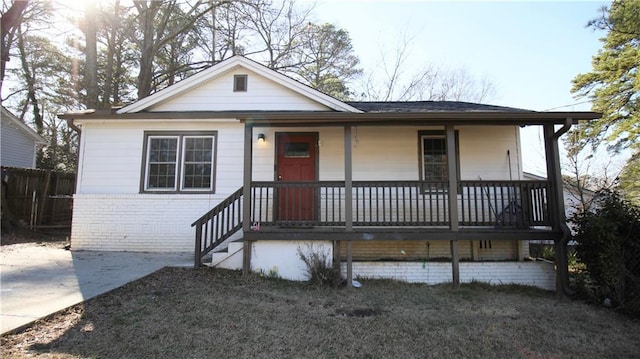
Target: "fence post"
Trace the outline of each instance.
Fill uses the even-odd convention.
[[[45,212],[45,208],[47,201],[50,184],[51,178],[51,170],[47,170],[45,178],[44,188],[42,193],[41,194],[41,199],[39,205],[38,215],[37,218],[36,225],[41,225],[43,220],[43,217]]]

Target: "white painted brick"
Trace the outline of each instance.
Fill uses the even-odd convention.
[[[77,194],[74,199],[74,218],[72,226],[72,245],[74,249],[81,250],[147,251],[194,251],[195,231],[191,225],[196,219],[209,210],[227,196],[223,195],[168,195],[120,194]]]
[[[503,284],[517,284],[533,286],[548,290],[555,290],[555,271],[553,265],[545,262],[462,262],[460,266],[460,279],[463,284],[475,281],[496,285]],[[412,262],[353,262],[353,276],[366,278],[391,279],[414,283],[438,284],[452,281],[452,267],[450,262],[432,262],[428,263]],[[343,276],[346,272],[346,263],[344,261],[341,265]]]

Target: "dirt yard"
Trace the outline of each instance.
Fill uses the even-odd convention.
[[[33,231],[27,228],[21,227],[16,227],[11,233],[2,233],[0,236],[0,242],[1,246],[21,244],[38,245],[43,246],[60,248],[70,244],[69,240],[70,236],[70,228],[42,229],[38,231]]]
[[[296,357],[316,358],[326,357],[365,358],[460,357],[549,358],[572,357],[638,357],[640,350],[640,323],[603,308],[594,307],[577,301],[560,300],[550,293],[524,287],[495,287],[473,284],[454,290],[447,285],[435,286],[415,285],[386,281],[363,280],[361,289],[326,289],[254,275],[245,280],[238,272],[204,268],[198,269],[166,269],[41,321],[19,333],[2,336],[1,341],[4,358],[124,358],[177,358],[232,357],[255,358]]]

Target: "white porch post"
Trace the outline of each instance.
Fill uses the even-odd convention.
[[[458,191],[457,164],[455,138],[455,133],[453,125],[446,125],[445,128],[446,132],[447,154],[448,176],[448,184],[449,214],[450,230],[456,235],[459,230],[458,213],[457,199]],[[459,272],[459,263],[458,244],[457,235],[451,242],[452,274],[453,283],[454,287],[458,287],[460,283]]]
[[[253,127],[245,122],[244,131],[244,156],[243,179],[243,193],[242,216],[243,220],[242,225],[243,234],[249,232],[251,228],[251,193],[252,171],[252,143]],[[243,276],[247,276],[251,270],[251,243],[245,238],[243,241]]]
[[[352,201],[352,155],[351,132],[351,125],[345,125],[344,130],[345,174],[345,231],[349,232],[353,231],[353,219],[352,212],[353,214]],[[346,248],[347,254],[347,287],[352,287],[352,241],[348,239]]]

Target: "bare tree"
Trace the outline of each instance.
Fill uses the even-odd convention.
[[[116,0],[108,4],[103,3],[99,11],[99,25],[97,34],[98,56],[98,68],[102,70],[97,73],[98,82],[99,108],[105,109],[136,99],[130,94],[134,92],[136,82],[132,70],[137,67],[138,52],[128,39],[134,31],[136,23],[132,7],[123,6],[120,0]]]
[[[361,85],[361,99],[369,101],[409,101],[426,100],[443,101],[447,100],[458,101],[485,102],[495,96],[495,87],[492,82],[485,78],[477,79],[464,68],[454,69],[445,69],[432,64],[425,64],[419,71],[407,71],[407,64],[411,51],[411,45],[413,38],[406,35],[402,35],[391,55],[383,50],[381,54],[379,64],[373,69],[365,73],[364,80]]]
[[[10,49],[20,24],[22,22],[23,14],[29,4],[27,0],[21,1],[13,1],[9,7],[3,12],[0,21],[0,32],[1,36],[0,51],[0,90],[1,90],[5,75],[6,64],[10,59]],[[6,6],[6,3],[2,3]]]
[[[586,147],[579,145],[584,142],[581,130],[578,126],[570,131],[565,144],[566,156],[566,160],[563,165],[566,175],[563,176],[564,188],[569,197],[564,199],[572,203],[572,208],[575,212],[580,213],[590,210],[595,200],[595,194],[601,190],[614,188],[620,175],[620,170],[615,167],[610,157],[606,162],[597,161],[590,147]]]
[[[308,29],[307,25],[310,21],[310,14],[313,8],[299,8],[294,0],[285,0],[279,3],[268,0],[258,0],[239,8],[247,22],[250,33],[250,38],[254,40],[248,44],[247,49],[244,55],[249,56],[253,55],[271,69],[285,72],[289,71],[298,64],[294,58],[294,52],[302,46],[304,46],[303,42],[299,41]]]
[[[85,4],[85,30],[84,28],[86,42],[85,49],[85,73],[84,75],[86,91],[86,101],[85,106],[88,108],[97,108],[98,102],[98,88],[97,79],[98,75],[97,64],[97,16],[96,3],[93,1],[87,1]]]
[[[219,2],[198,1],[183,8],[178,0],[174,0],[162,2],[158,1],[136,0],[134,4],[137,10],[141,26],[139,46],[140,50],[139,69],[137,85],[138,99],[148,95],[153,91],[154,69],[154,60],[158,51],[170,42],[179,41],[179,37],[193,27],[197,20],[209,13],[214,6],[219,6]]]

